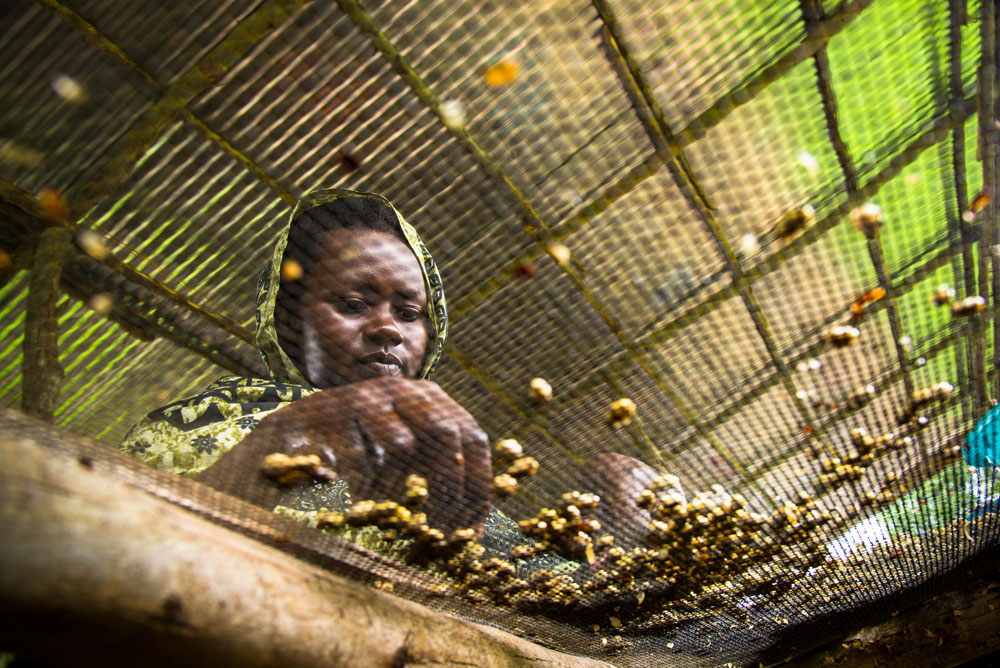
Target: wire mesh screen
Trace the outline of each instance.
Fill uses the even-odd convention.
[[[998,536],[995,428],[987,415],[1000,390],[995,359],[997,76],[995,8],[989,2],[641,2],[629,0],[456,1],[274,0],[134,5],[94,0],[17,0],[2,9],[0,147],[3,199],[0,220],[0,398],[202,486],[176,482],[191,508],[234,527],[301,521],[289,546],[335,570],[395,586],[395,593],[616,665],[742,665],[789,656],[943,588]],[[171,479],[137,465],[135,479],[159,489]],[[209,487],[277,513],[264,516]]]

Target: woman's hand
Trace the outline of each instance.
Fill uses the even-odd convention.
[[[581,491],[594,492],[602,498],[597,511],[597,517],[604,531],[614,536],[617,545],[630,548],[644,543],[651,517],[648,511],[639,507],[636,500],[640,492],[645,489],[659,476],[660,472],[641,461],[629,456],[617,453],[600,453],[588,459],[580,483]]]
[[[317,392],[265,417],[248,437],[197,477],[206,484],[270,509],[289,491],[260,473],[264,458],[275,451],[289,455],[318,455],[326,468],[332,469],[347,481],[353,499],[403,500],[407,476],[414,473],[427,479],[429,496],[421,510],[426,511],[430,525],[446,531],[470,526],[481,532],[490,504],[492,474],[490,455],[486,435],[469,413],[433,382],[387,377],[346,384]]]

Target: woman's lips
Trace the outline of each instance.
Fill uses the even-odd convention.
[[[402,367],[400,360],[393,355],[382,352],[377,353],[364,356],[360,361],[374,376],[397,376],[401,373]]]
[[[375,372],[376,376],[396,376],[400,374],[402,368],[398,364],[382,362],[373,362],[364,362],[365,366]]]

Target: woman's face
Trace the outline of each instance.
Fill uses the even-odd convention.
[[[318,240],[320,260],[302,278],[304,293],[298,306],[299,328],[279,328],[281,338],[291,338],[300,352],[299,363],[311,383],[318,387],[331,387],[383,376],[417,377],[429,339],[426,288],[419,263],[408,246],[394,235],[372,230],[341,229],[324,233]]]

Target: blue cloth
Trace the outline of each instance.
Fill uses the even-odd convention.
[[[970,466],[981,468],[1000,466],[1000,405],[990,410],[977,424],[965,439],[963,450],[963,457]]]

